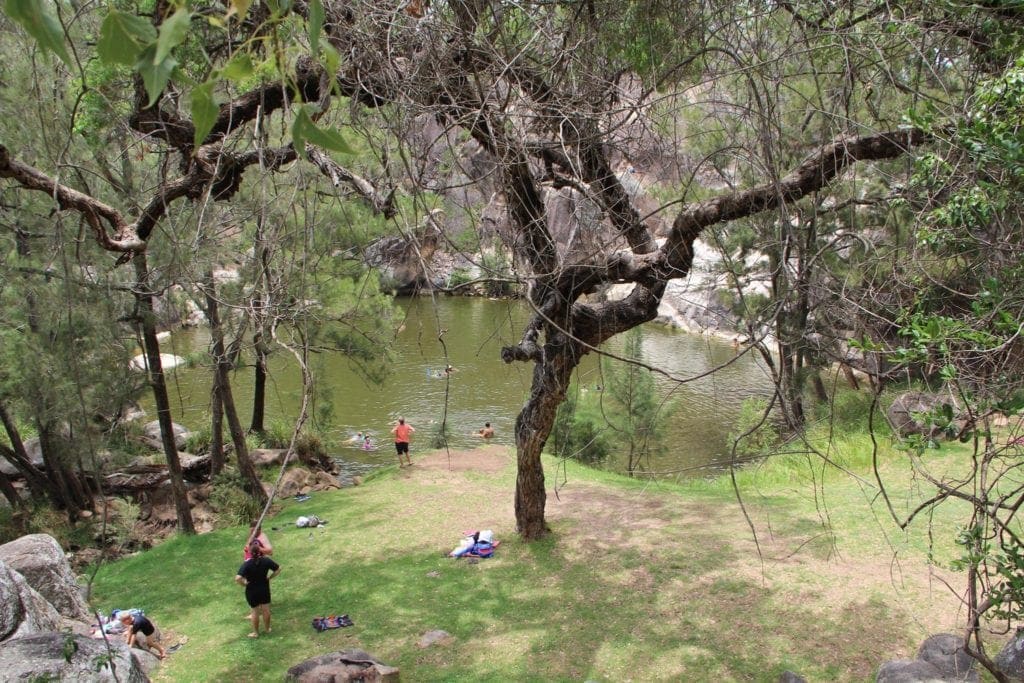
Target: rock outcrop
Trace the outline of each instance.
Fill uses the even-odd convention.
[[[312,658],[288,669],[285,680],[294,683],[320,683],[326,681],[341,683],[352,681],[360,681],[368,683],[399,683],[399,669],[382,663],[371,655],[361,650],[349,649]]]
[[[974,668],[974,660],[964,651],[962,638],[952,634],[937,634],[926,639],[919,649],[917,658],[912,660],[906,659],[889,661],[881,666],[876,678],[876,683],[939,683],[946,682],[975,683],[980,679]]]
[[[903,437],[917,434],[931,438],[939,436],[942,431],[942,426],[931,422],[928,418],[929,414],[933,411],[944,406],[950,406],[954,416],[959,413],[959,407],[954,399],[947,395],[932,394],[921,392],[906,392],[898,395],[886,412],[887,418],[894,431]]]
[[[110,641],[110,651],[105,641],[93,639],[84,636],[52,632],[46,632],[10,639],[0,644],[0,681],[70,681],[83,682],[118,681],[122,683],[145,683],[149,680],[135,657],[123,642]]]
[[[1018,682],[1024,682],[1024,629],[1018,629],[1015,635],[1004,647],[995,658],[995,663],[998,669],[1013,681]]]
[[[10,568],[16,571],[63,616],[73,619],[88,621],[90,617],[90,612],[63,550],[54,538],[45,534],[30,534],[0,546],[0,560]]]
[[[53,631],[60,628],[62,620],[60,613],[41,595],[31,587],[23,576],[0,560],[0,641],[21,637],[47,631]],[[10,680],[1,675],[0,680]]]

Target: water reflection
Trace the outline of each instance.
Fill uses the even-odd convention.
[[[504,364],[499,357],[500,347],[517,342],[528,311],[521,302],[463,298],[417,298],[398,302],[406,318],[395,340],[395,359],[389,376],[381,386],[368,384],[342,355],[319,355],[314,361],[322,372],[321,401],[329,400],[333,408],[331,439],[341,444],[337,455],[357,470],[395,462],[389,429],[400,415],[416,428],[412,450],[427,448],[443,423],[447,428],[451,447],[461,449],[481,444],[476,432],[488,421],[495,428],[494,442],[513,446],[513,423],[528,395],[533,366],[524,363]],[[728,341],[682,333],[653,324],[644,326],[643,349],[647,363],[664,369],[669,376],[655,375],[656,384],[670,413],[667,431],[669,454],[645,466],[670,478],[705,474],[726,458],[728,433],[745,397],[770,391],[770,383],[764,371],[749,355],[732,362],[736,353]],[[209,373],[201,368],[176,368],[168,373],[176,421],[194,429],[206,420],[209,410]],[[279,352],[271,358],[267,420],[291,421],[300,407],[301,380],[289,356]],[[185,330],[175,333],[165,351],[182,355],[206,349],[209,337],[205,330]],[[243,425],[249,423],[252,369],[236,371],[232,380]],[[588,354],[578,371],[579,387],[592,391],[605,384],[596,354]],[[349,439],[358,432],[369,433],[376,450],[368,451]],[[623,338],[610,340],[606,350],[621,355]],[[449,376],[442,372],[448,362],[455,368]],[[721,364],[719,372],[706,374]],[[625,467],[616,460],[612,467]]]

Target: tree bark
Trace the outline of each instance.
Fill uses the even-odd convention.
[[[169,399],[160,354],[160,349],[156,328],[153,296],[149,282],[150,278],[145,252],[138,252],[133,257],[137,283],[135,295],[138,308],[138,321],[146,355],[148,376],[153,392],[161,435],[161,440],[170,475],[172,496],[175,504],[179,532],[194,535],[195,527],[191,514],[174,436]]]
[[[252,418],[250,426],[250,433],[263,434],[265,431],[266,382],[267,378],[267,356],[261,335],[257,334],[254,338],[254,350],[256,354],[254,372],[254,377]]]
[[[10,507],[15,510],[27,508],[26,502],[18,494],[12,483],[6,475],[0,472],[0,491],[8,501]]]
[[[64,507],[64,503],[60,498],[59,494],[45,474],[32,464],[31,459],[26,450],[18,429],[4,404],[0,401],[0,420],[3,424],[11,445],[9,449],[0,444],[0,452],[25,478],[31,492],[35,495],[48,497],[55,506],[59,508]]]
[[[211,459],[211,475],[217,475],[224,469],[225,463],[223,432],[223,402],[221,396],[219,380],[220,374],[215,368],[213,384],[211,391],[211,443],[210,447]]]
[[[212,351],[215,364],[216,384],[235,450],[237,466],[247,492],[263,506],[267,501],[267,496],[255,467],[252,463],[248,453],[244,432],[237,413],[230,384],[229,373],[231,369],[231,363],[225,348],[223,327],[219,315],[219,307],[215,295],[215,283],[212,272],[207,272],[205,294],[206,302],[206,313],[210,327],[213,341]]]
[[[48,478],[55,486],[65,504],[66,509],[72,521],[77,521],[77,511],[92,508],[93,500],[91,494],[82,481],[78,472],[67,466],[64,439],[56,434],[52,425],[37,422],[38,437]]]
[[[549,531],[544,516],[546,495],[541,454],[553,426],[558,407],[564,399],[573,372],[579,361],[579,350],[565,345],[576,346],[567,336],[555,332],[553,341],[544,346],[545,356],[553,362],[535,364],[530,396],[516,420],[515,431],[517,450],[517,475],[515,495],[515,513],[518,532],[525,541],[544,537]]]

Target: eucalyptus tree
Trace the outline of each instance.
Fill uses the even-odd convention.
[[[653,319],[669,282],[690,274],[696,239],[713,227],[773,211],[780,226],[792,226],[794,211],[808,212],[819,193],[831,187],[857,189],[858,169],[885,159],[907,158],[913,149],[941,137],[947,128],[905,126],[898,113],[927,101],[940,121],[955,121],[978,65],[991,66],[977,46],[984,21],[1020,21],[1016,10],[981,4],[964,11],[941,3],[729,3],[713,7],[697,2],[490,2],[483,0],[407,4],[310,0],[195,4],[157,1],[147,22],[128,10],[109,11],[99,41],[100,55],[137,73],[130,123],[133,132],[177,155],[183,169],[133,212],[133,221],[6,154],[0,161],[0,176],[51,194],[62,208],[80,211],[105,249],[140,254],[170,206],[180,199],[230,200],[250,166],[272,171],[308,156],[309,147],[345,148],[332,122],[378,116],[381,133],[401,141],[409,190],[417,191],[423,150],[407,141],[413,122],[431,119],[444,127],[444,140],[471,141],[491,162],[483,177],[499,191],[508,218],[496,231],[513,254],[515,271],[526,283],[533,314],[518,343],[502,349],[504,361],[533,363],[533,386],[516,423],[517,475],[515,502],[518,531],[527,539],[547,533],[541,453],[579,359],[610,337]],[[724,189],[713,194],[681,181],[675,196],[653,215],[641,207],[619,174],[636,127],[657,114],[659,142],[680,160],[683,178],[706,172],[716,160],[729,176]],[[559,249],[546,198],[561,189],[598,208],[599,220],[582,248]],[[687,136],[715,130],[722,111],[749,111],[752,137],[734,142],[726,137],[698,163],[687,158]],[[54,11],[49,23],[39,20],[47,3],[10,2],[41,43],[74,63]],[[598,301],[591,297],[613,283],[632,287],[623,299]],[[788,249],[801,241],[787,228],[777,266],[789,268]],[[271,121],[282,134],[266,140],[244,134]],[[629,93],[623,77],[632,72],[641,75],[639,93]],[[381,197],[372,186],[351,184],[372,204]],[[719,99],[719,81],[744,84]],[[741,173],[728,168],[730,154],[744,163]],[[898,180],[878,172],[882,185]],[[348,108],[331,107],[344,96]]]

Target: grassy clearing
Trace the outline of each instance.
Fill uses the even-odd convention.
[[[679,485],[631,481],[575,466],[547,462],[550,539],[527,545],[515,537],[512,507],[514,455],[498,447],[422,457],[412,469],[384,471],[361,487],[317,495],[306,503],[289,502],[265,525],[284,573],[274,582],[274,633],[250,641],[242,590],[233,583],[246,531],[240,527],[191,538],[176,538],[152,550],[100,569],[93,601],[101,609],[141,606],[167,631],[169,644],[187,635],[187,642],[158,672],[157,681],[279,681],[288,667],[316,654],[357,646],[400,668],[406,681],[596,680],[774,680],[787,668],[814,680],[870,680],[885,660],[912,655],[925,636],[957,625],[957,604],[939,580],[960,581],[927,561],[929,546],[925,524],[901,533],[886,515],[864,467],[863,444],[837,442],[833,455],[847,460],[864,480],[820,469],[820,462],[793,457],[740,473],[741,489],[757,542],[727,480]],[[474,564],[445,557],[466,529],[491,528],[502,542],[494,558]],[[956,511],[933,518],[934,555],[948,565]],[[898,497],[899,506],[911,505],[916,494],[897,454],[886,453],[886,474],[912,493]],[[348,613],[356,626],[318,634],[309,625],[313,616]],[[450,643],[421,649],[417,640],[430,629],[444,629],[454,637]],[[312,513],[330,521],[324,530],[296,529],[295,517]]]

